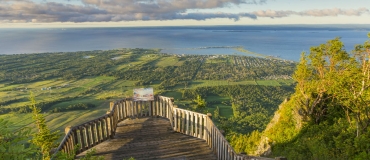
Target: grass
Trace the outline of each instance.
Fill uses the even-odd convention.
[[[205,61],[205,63],[213,63],[211,64],[216,63],[228,63],[228,62],[227,58],[222,58],[224,57],[220,58],[207,58]]]
[[[223,104],[215,104],[211,105],[211,106],[207,108],[210,113],[214,114],[214,110],[215,111],[218,105],[219,109],[219,113],[221,117],[222,116],[228,118],[232,117],[233,115],[233,111],[231,107],[232,106],[227,106]]]
[[[68,101],[62,102],[54,105],[51,109],[58,108],[64,108],[68,106],[80,103],[90,103],[95,105],[98,106],[102,105],[105,101],[104,100],[100,100],[96,99],[93,97],[82,97],[84,98],[79,98]]]
[[[71,97],[78,96],[86,90],[91,89],[98,85],[110,83],[116,79],[114,77],[102,76],[96,77],[90,77],[75,81],[48,80],[41,81],[30,83],[19,85],[13,85],[0,88],[0,97],[3,101],[7,100],[23,98],[21,102],[13,103],[5,107],[11,107],[9,108],[15,107],[24,106],[28,104],[28,99],[30,91],[33,92],[38,102],[56,100],[65,97]],[[21,86],[23,90],[26,86],[29,89],[22,91],[19,90],[5,91],[3,89],[16,88]],[[53,88],[50,90],[41,90],[41,88],[51,87]],[[62,88],[58,88],[58,86],[62,86],[64,83],[69,85]],[[113,93],[116,91],[112,91]]]
[[[133,60],[132,62],[126,63],[121,64],[115,67],[111,68],[111,70],[117,70],[128,69],[138,65],[142,65],[148,63],[157,59],[158,59],[158,56],[155,54],[144,54],[139,57]],[[129,52],[131,53],[124,54],[120,56],[119,55],[120,59],[123,59],[128,57],[133,53]]]
[[[284,86],[291,85],[293,82],[293,80],[258,80],[256,81],[252,80],[248,80],[233,82],[230,81],[230,82],[222,80],[194,80],[196,81],[191,81],[190,86],[190,88],[203,87],[208,86],[212,86],[231,85],[255,85],[274,86]]]
[[[213,86],[230,85],[256,85],[255,81],[245,81],[231,82],[230,80],[230,82],[223,80],[194,80],[196,81],[191,81],[190,86],[190,88],[202,87],[209,86]]]
[[[255,82],[259,85],[270,86],[281,86],[281,85],[278,81],[274,80],[258,80]]]
[[[294,84],[296,82],[293,80],[276,80],[280,85],[285,86],[289,86]]]
[[[155,65],[155,66],[160,67],[175,66],[181,66],[183,62],[178,60],[180,59],[179,58],[174,56],[170,56],[172,57],[162,57]]]
[[[102,76],[97,76],[99,77],[94,77],[86,78],[81,81],[76,82],[75,85],[82,86],[80,87],[87,88],[92,87],[100,84],[109,82],[115,80],[115,78],[114,77]]]
[[[215,95],[211,95],[213,96],[208,96],[206,97],[206,101],[230,101],[231,100],[230,97],[226,97]]]
[[[89,110],[85,110],[81,111],[81,110],[65,112],[53,113],[44,113],[45,118],[47,122],[47,124],[50,128],[52,130],[59,130],[61,134],[61,138],[59,140],[63,139],[64,133],[64,129],[68,126],[73,126],[99,117],[104,115],[109,108],[109,100],[105,100],[107,101],[99,101],[99,105],[95,108]],[[6,119],[15,124],[13,127],[15,129],[26,127],[34,128],[33,122],[32,115],[31,113],[23,114],[18,114],[8,113],[10,114],[6,114],[0,115],[0,119]],[[60,105],[66,105],[76,103],[78,102],[69,101],[71,102],[62,102],[65,104],[57,104]],[[84,101],[88,101],[88,99],[79,99],[81,100],[76,100],[81,102]],[[37,130],[32,130],[35,131]]]
[[[182,98],[182,93],[178,91],[167,91],[169,92],[165,92],[161,95],[168,97],[172,97],[176,100],[178,100]]]

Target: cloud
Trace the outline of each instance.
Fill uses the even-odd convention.
[[[180,19],[203,20],[218,18],[228,18],[237,21],[243,18],[258,19],[258,17],[269,17],[274,18],[287,17],[291,15],[308,16],[336,16],[340,15],[359,16],[370,11],[365,8],[346,10],[336,8],[332,9],[316,10],[310,10],[298,12],[296,11],[284,11],[264,10],[253,12],[238,13],[210,12],[206,13],[202,12],[189,12],[189,10],[197,10],[223,8],[231,6],[244,4],[257,5],[267,3],[267,0],[79,0],[80,3],[47,2],[37,3],[30,0],[0,0],[0,22],[109,22],[147,20],[176,20]],[[66,1],[77,1],[75,0],[63,0]]]
[[[226,18],[238,20],[242,17],[248,17],[253,19],[257,19],[255,15],[247,13],[236,14],[224,13],[186,13],[190,9],[210,9],[226,7],[231,5],[250,4],[261,4],[266,3],[267,0],[81,0],[82,5],[75,5],[63,3],[49,2],[37,3],[30,0],[0,0],[0,21],[7,22],[97,22],[120,21],[151,20],[163,20],[186,19],[203,20],[215,18]]]
[[[344,9],[335,8],[331,9],[324,9],[318,10],[320,9],[309,10],[297,12],[298,11],[288,11],[290,10],[284,11],[262,10],[254,12],[252,13],[259,17],[267,17],[276,18],[287,17],[292,15],[307,16],[321,17],[334,16],[344,15],[347,16],[360,16],[364,14],[369,13],[369,9],[364,8],[352,9]]]

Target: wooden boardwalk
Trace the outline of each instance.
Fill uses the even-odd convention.
[[[171,127],[170,122],[167,118],[162,118],[144,117],[146,118],[127,119],[119,123],[114,138],[106,141],[94,147],[96,151],[96,156],[104,156],[105,159],[122,160],[132,157],[136,160],[162,159],[173,160],[188,160],[192,159],[213,160],[217,159],[207,144],[205,140],[193,137],[176,132]],[[86,151],[76,156],[78,158],[86,154]]]

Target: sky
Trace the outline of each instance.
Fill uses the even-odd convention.
[[[370,24],[370,0],[0,0],[0,28],[47,27],[113,27],[136,26],[174,26],[197,25],[266,25],[289,24]]]

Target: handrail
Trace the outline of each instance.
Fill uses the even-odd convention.
[[[126,98],[110,103],[110,110],[104,115],[95,119],[88,121],[72,127],[67,127],[65,130],[66,135],[61,142],[53,156],[54,158],[58,152],[61,151],[71,155],[75,149],[74,147],[78,144],[79,148],[76,149],[77,153],[78,154],[91,148],[104,141],[114,137],[118,122],[119,122],[128,118],[145,117],[158,116],[169,119],[171,125],[174,131],[194,137],[204,139],[213,152],[215,153],[218,159],[223,160],[230,160],[228,159],[241,160],[252,159],[252,157],[236,153],[220,131],[213,122],[210,114],[208,115],[203,114],[179,108],[172,102],[174,102],[173,98],[159,96],[155,96],[154,101],[133,101],[132,98]],[[253,159],[257,159],[257,157],[253,157]]]

